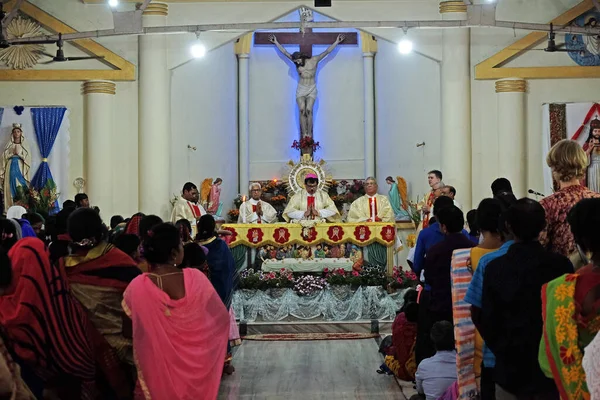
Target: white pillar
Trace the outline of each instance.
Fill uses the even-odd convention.
[[[365,32],[360,32],[363,55],[364,99],[364,131],[365,177],[371,176],[375,177],[376,171],[376,148],[375,117],[375,83],[374,60],[378,49],[376,40],[374,36]]]
[[[375,176],[375,117],[374,68],[374,61],[375,53],[363,53],[364,77],[364,146],[365,158],[365,177]]]
[[[525,197],[527,190],[525,147],[526,134],[525,125],[525,95],[527,88],[527,81],[520,79],[498,80],[495,85],[498,96],[498,147],[499,161],[498,166],[499,176],[505,177],[511,181],[514,193],[517,198]]]
[[[239,193],[249,195],[248,191],[250,175],[249,174],[249,54],[238,54],[238,117],[239,169]]]
[[[149,214],[156,214],[164,218],[168,218],[170,193],[170,145],[171,141],[170,118],[170,82],[167,61],[167,40],[165,35],[140,35],[139,40],[139,205],[140,211]],[[165,26],[168,9],[167,4],[159,3],[151,3],[143,13],[144,26]]]
[[[114,151],[111,138],[114,131],[114,96],[116,92],[115,82],[95,80],[83,83],[82,90],[84,97],[84,126],[86,147],[85,168],[86,191],[90,199],[91,205],[99,207],[103,216],[107,218],[119,212],[118,205],[113,204],[113,177],[112,170],[113,164],[112,155]]]
[[[442,113],[442,136],[441,143],[443,180],[448,184],[456,187],[460,201],[467,209],[471,209],[472,195],[472,189],[471,176],[472,172],[471,153],[471,114],[470,73],[470,28],[443,29],[443,53],[441,69]],[[440,11],[443,20],[467,20],[467,5],[462,1],[446,1],[440,3]]]

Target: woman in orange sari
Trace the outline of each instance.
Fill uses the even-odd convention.
[[[133,340],[138,377],[135,399],[196,399],[213,400],[217,397],[228,340],[229,326],[229,315],[219,296],[205,275],[196,268],[179,269],[177,266],[182,264],[184,252],[178,229],[170,224],[162,224],[153,228],[144,244],[144,251],[152,272],[145,273],[133,280],[125,292],[122,307],[133,322]]]
[[[583,254],[591,252],[591,263],[574,274],[565,275],[547,284],[542,290],[543,314],[544,324],[539,356],[540,365],[546,376],[553,378],[563,400],[589,399],[590,395],[586,381],[586,377],[582,364],[584,349],[594,338],[600,329],[600,236],[597,230],[600,223],[600,199],[584,199],[575,205],[569,214],[568,219],[575,242]]]

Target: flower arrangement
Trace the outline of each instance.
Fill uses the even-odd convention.
[[[230,224],[231,223],[237,223],[239,215],[239,209],[232,209],[227,213]]]
[[[336,181],[335,180],[331,182],[328,193],[338,208],[338,209],[342,209],[344,204],[348,203],[349,204],[365,194],[364,185],[364,180],[355,179],[350,182],[346,180]]]
[[[416,198],[418,199],[414,202],[410,201],[408,203],[408,207],[406,211],[407,211],[412,222],[417,226],[421,223],[422,217],[421,208],[419,204],[419,197]]]
[[[312,150],[313,152],[320,148],[320,144],[319,142],[315,142],[313,138],[308,136],[303,136],[300,141],[296,140],[292,143],[291,148],[298,150]]]
[[[240,275],[240,280],[239,287],[242,289],[254,289],[263,290],[271,288],[294,288],[294,280],[293,271],[283,268],[279,271],[275,272],[268,272],[249,270],[243,271]]]
[[[411,271],[404,271],[400,266],[394,266],[392,276],[388,278],[388,287],[393,289],[412,288],[416,287],[419,283],[417,275]]]
[[[283,204],[287,202],[287,196],[283,195],[277,195],[272,197],[271,196],[270,203],[273,205],[278,205]]]
[[[48,215],[57,208],[57,202],[59,195],[55,182],[49,178],[44,187],[38,190],[24,186],[19,186],[15,197],[14,198],[14,204],[22,206],[28,210],[28,212],[36,212],[44,216]]]
[[[385,287],[388,279],[384,267],[369,264],[365,264],[360,272],[358,271],[346,271],[340,268],[333,270],[324,269],[323,274],[325,278],[330,285],[374,286],[378,286]]]
[[[310,295],[328,288],[329,285],[326,279],[321,277],[317,277],[313,275],[304,275],[299,277],[295,280],[294,291],[301,296]]]
[[[329,269],[325,268],[323,272],[324,276],[330,286],[347,285],[359,286],[361,283],[360,273],[357,271],[345,271],[343,268],[335,269],[331,271]]]

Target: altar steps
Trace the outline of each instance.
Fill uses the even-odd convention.
[[[310,333],[374,333],[378,332],[384,335],[391,334],[392,325],[392,321],[376,321],[375,326],[372,326],[372,321],[368,320],[356,321],[305,321],[293,320],[291,321],[263,322],[258,321],[254,322],[240,322],[240,332],[243,336],[247,335],[266,334]]]

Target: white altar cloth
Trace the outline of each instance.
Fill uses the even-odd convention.
[[[283,268],[290,269],[295,272],[322,272],[326,267],[330,270],[342,268],[347,271],[351,271],[352,269],[353,261],[347,258],[319,258],[311,260],[298,259],[294,258],[287,258],[282,260],[272,260],[274,259],[265,260],[262,266],[262,270],[267,272],[274,271],[278,271]]]

